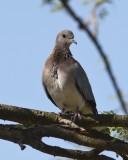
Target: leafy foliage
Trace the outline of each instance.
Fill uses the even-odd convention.
[[[106,7],[103,5],[108,4],[112,4],[113,0],[84,0],[83,2],[83,6],[84,5],[88,6],[91,5],[93,9],[94,6],[95,8],[96,9],[98,13],[97,13],[99,18],[103,19],[107,14],[108,16],[108,11]],[[63,9],[63,7],[59,0],[42,0],[43,4],[46,4],[51,5],[52,9],[50,10],[53,12],[61,11],[59,10]],[[67,3],[71,0],[63,0]]]
[[[91,10],[89,12],[90,17],[88,20],[88,17],[85,18],[86,20],[85,24],[89,26],[92,31],[93,36],[96,37],[97,37],[99,29],[99,19],[103,19],[102,20],[107,16],[109,12],[108,11],[108,4],[110,4],[114,1],[112,0],[82,0],[80,1],[79,2],[79,3],[82,2],[82,5],[86,7],[91,8]],[[51,12],[55,13],[56,12],[62,10],[64,7],[62,1],[58,0],[42,0],[43,4],[46,4],[50,6],[51,8]],[[65,2],[67,4],[72,1],[70,0],[63,0],[63,2]],[[73,5],[73,0],[72,3]]]
[[[114,137],[125,141],[128,141],[128,128],[120,127],[109,127],[110,133],[113,134]],[[115,112],[111,110],[112,111],[106,112],[106,111],[102,113],[104,114],[108,114],[106,115],[110,114],[115,115],[117,114]]]
[[[92,9],[96,8],[95,9],[96,13],[97,11],[97,16],[101,19],[103,19],[107,16],[109,12],[108,11],[106,3],[107,4],[112,4],[113,0],[84,0],[84,4],[87,6],[88,5],[92,5]]]
[[[62,8],[63,10],[63,5],[61,4],[59,0],[42,0],[43,4],[43,5],[47,5],[46,4],[51,6],[51,12],[53,12],[53,13],[61,10]],[[67,2],[70,0],[63,0]]]
[[[125,141],[128,141],[128,128],[118,127],[111,127],[110,129],[111,133],[114,132],[114,137]]]

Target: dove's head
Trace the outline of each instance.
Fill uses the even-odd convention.
[[[68,30],[64,30],[60,32],[59,32],[56,39],[56,45],[59,46],[64,47],[68,47],[73,43],[77,44],[77,43],[74,39],[74,35],[72,31]]]

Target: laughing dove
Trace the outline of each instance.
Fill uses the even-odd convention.
[[[74,34],[69,30],[64,30],[60,32],[59,32],[57,36],[55,46],[51,54],[47,60],[44,66],[42,78],[42,82],[46,93],[48,97],[53,103],[53,104],[59,108],[60,108],[63,113],[68,112],[73,112],[83,114],[96,114],[97,112],[95,99],[87,76],[84,70],[80,64],[73,57],[71,52],[69,48],[72,43],[76,43],[77,44],[75,40],[74,39]]]

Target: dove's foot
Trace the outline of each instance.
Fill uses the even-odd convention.
[[[78,119],[81,119],[81,114],[78,107],[77,106],[76,111],[74,115],[71,120],[74,122]]]

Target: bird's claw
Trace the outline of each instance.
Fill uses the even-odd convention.
[[[71,119],[74,123],[76,120],[78,119],[76,118],[81,119],[81,114],[78,112],[77,112],[74,114],[75,115],[71,117]]]

